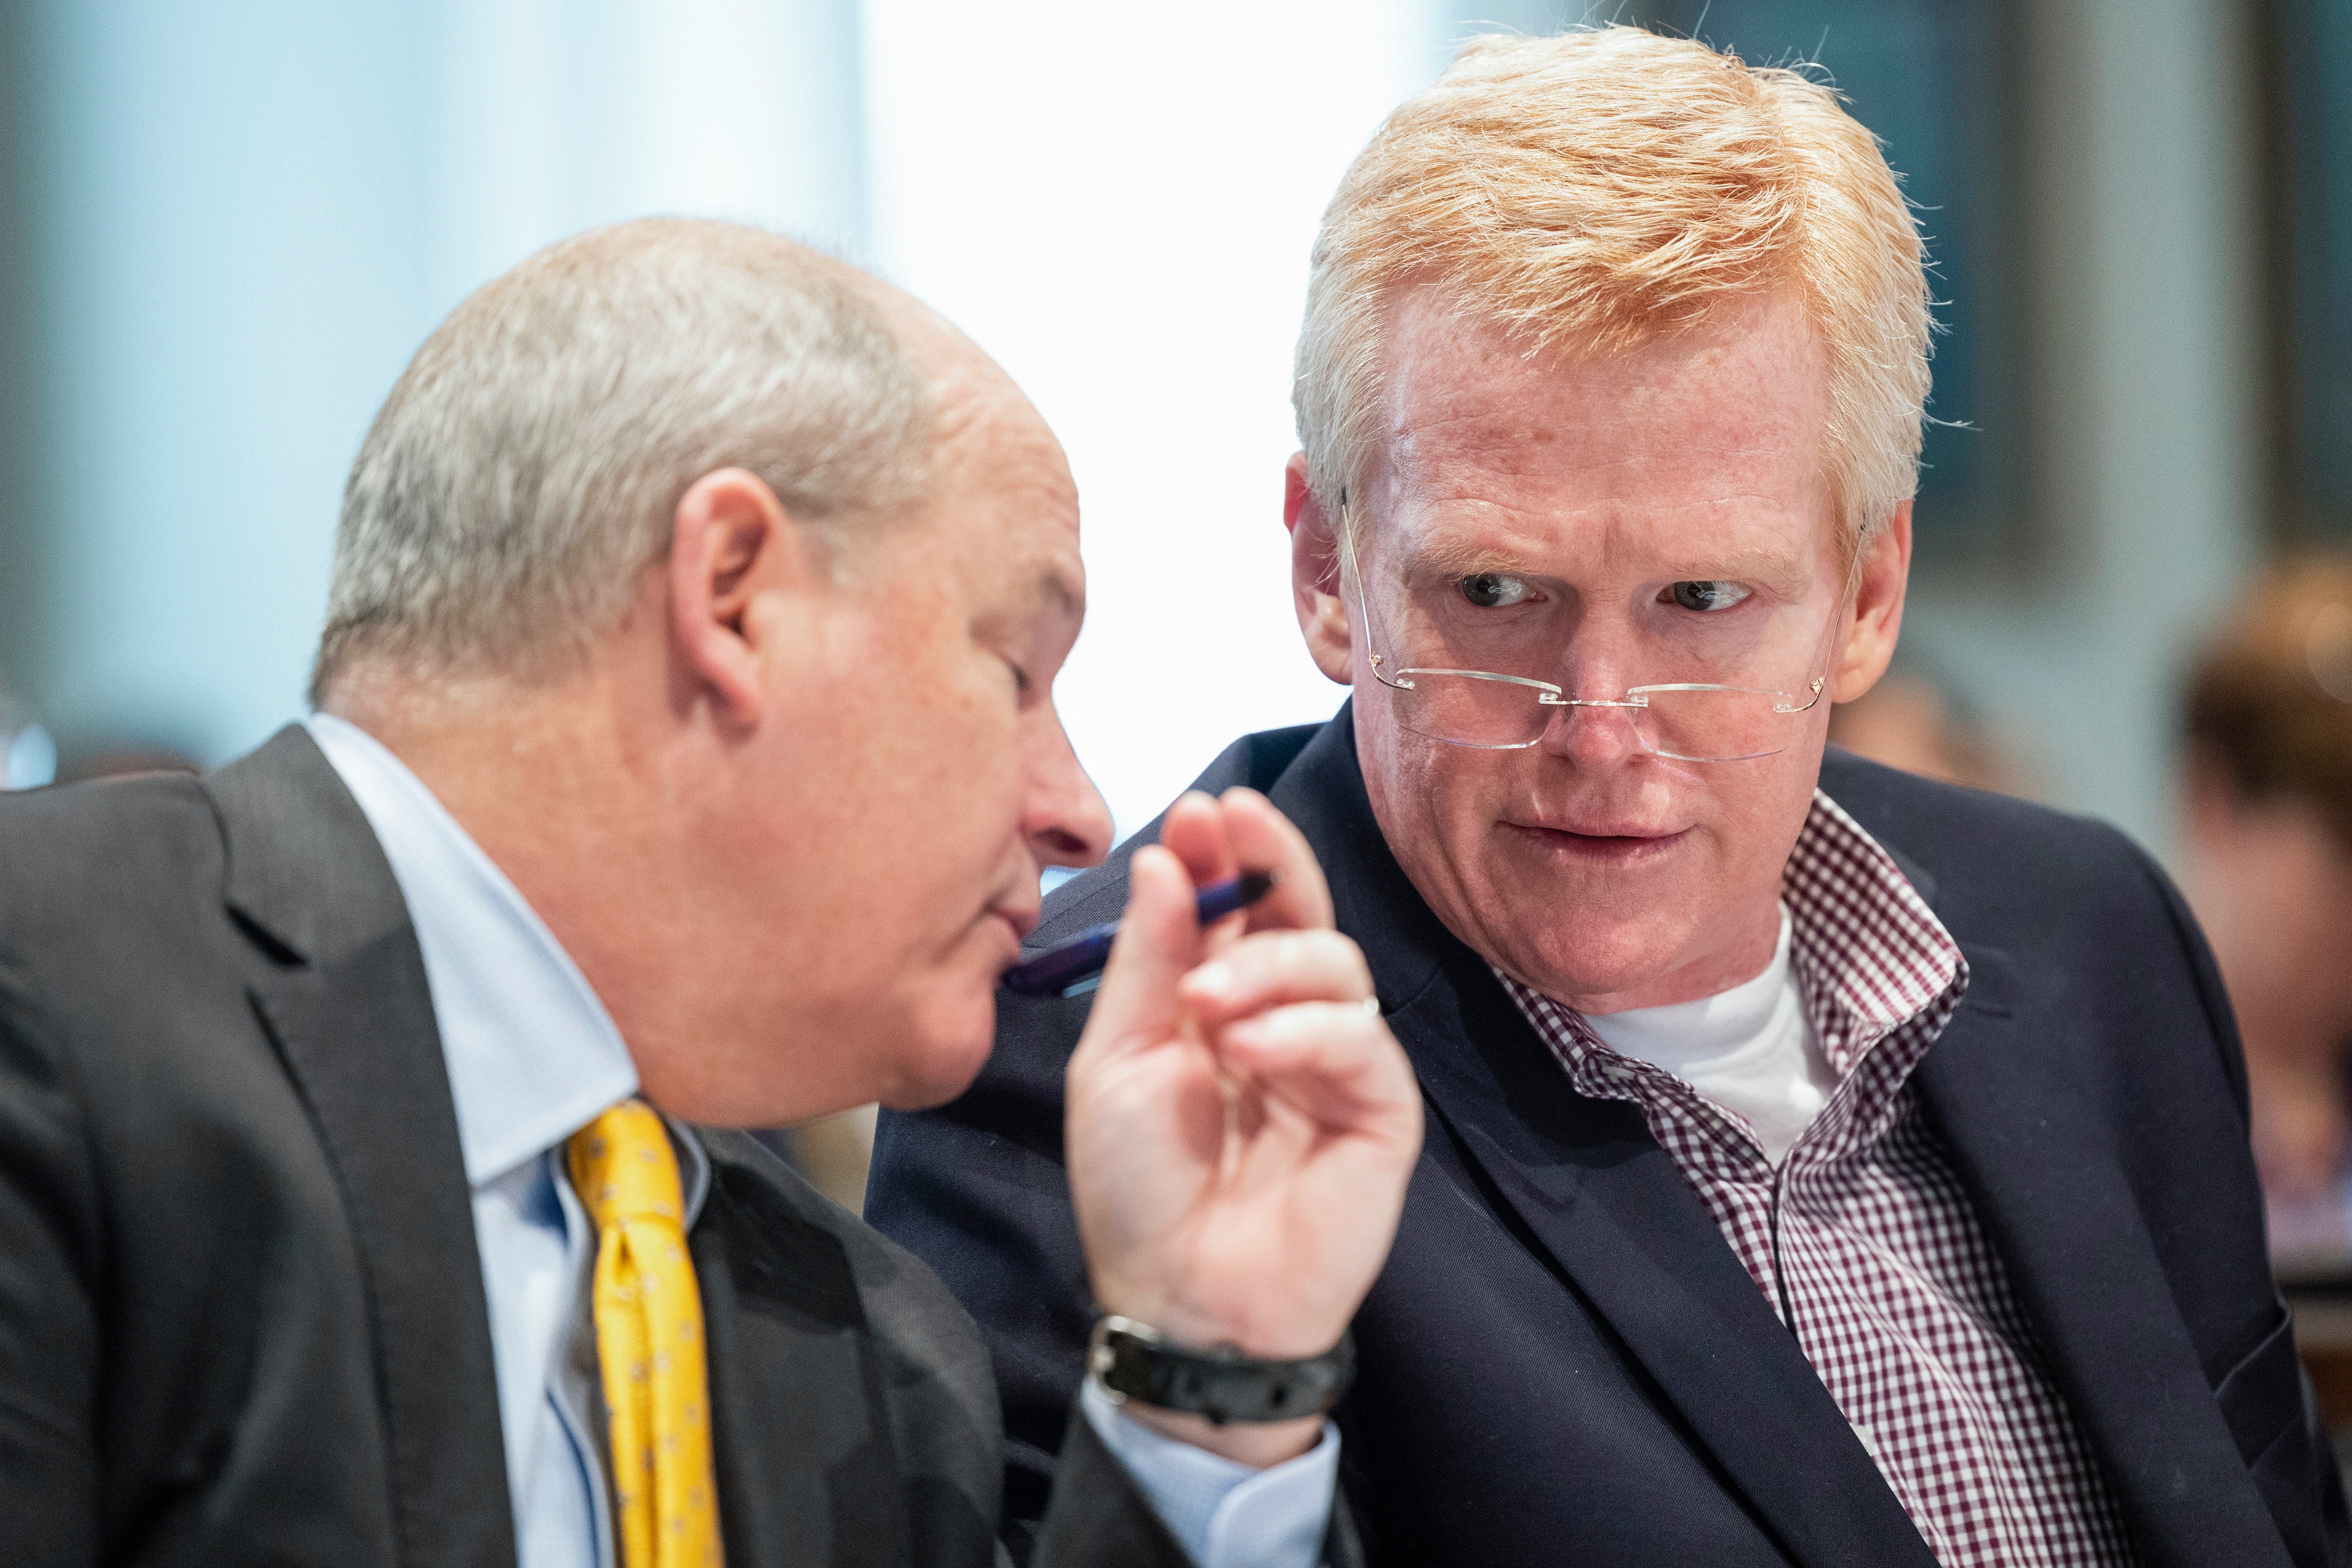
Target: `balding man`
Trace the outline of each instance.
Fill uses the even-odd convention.
[[[804,1186],[742,1132],[872,1100],[919,1107],[956,1094],[987,1055],[996,981],[1035,920],[1040,868],[1099,859],[1108,827],[1050,700],[1084,603],[1074,489],[1054,438],[1003,374],[943,322],[851,269],[771,237],[719,226],[652,222],[590,235],[545,251],[465,302],[424,346],[367,436],[348,489],[310,720],[217,773],[0,798],[0,1536],[13,1565],[355,1564],[543,1568],[988,1564],[995,1560],[1002,1446],[996,1394],[973,1327],[926,1268]],[[1301,838],[1259,795],[1188,799],[1136,880],[1069,1131],[1111,1363],[1077,1415],[1038,1559],[1066,1565],[1353,1562],[1330,1510],[1337,1445],[1321,1415],[1345,1380],[1345,1326],[1385,1252],[1420,1136],[1420,1100]],[[1278,876],[1271,897],[1202,932],[1193,889],[1246,868]]]
[[[1296,603],[1310,654],[1353,699],[1326,727],[1249,737],[1202,781],[1266,788],[1317,849],[1434,1112],[1392,1256],[1357,1322],[1362,1373],[1339,1418],[1373,1562],[1402,1565],[1760,1568],[2324,1563],[2346,1559],[2344,1506],[2264,1260],[2238,1046],[2214,966],[2177,897],[2147,857],[2106,827],[1828,755],[1826,718],[1887,668],[1904,601],[1929,321],[1917,230],[1877,146],[1819,81],[1626,27],[1474,43],[1433,89],[1399,109],[1347,174],[1318,237],[1296,388],[1303,449],[1288,474]],[[1083,998],[1008,1009],[995,1058],[967,1098],[929,1117],[885,1119],[867,1212],[940,1268],[994,1339],[1016,1458],[1011,1511],[1038,1510],[1086,1327],[1081,1264],[1053,1164],[1065,1070],[1088,1011]],[[1056,892],[1037,941],[1116,910],[1127,887],[1118,861]]]

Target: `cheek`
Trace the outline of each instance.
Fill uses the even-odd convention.
[[[1411,879],[1442,909],[1468,897],[1467,885],[1485,881],[1490,868],[1484,865],[1493,847],[1493,823],[1515,791],[1511,770],[1526,761],[1520,754],[1487,752],[1444,745],[1391,729],[1371,731],[1359,751],[1368,793],[1384,837]]]
[[[1818,785],[1825,736],[1825,724],[1821,732],[1809,736],[1806,744],[1773,757],[1718,766],[1755,769],[1753,781],[1734,775],[1721,794],[1727,804],[1727,816],[1742,836],[1757,844],[1757,853],[1769,859],[1776,870],[1785,860],[1810,814]]]
[[[1001,963],[995,920],[982,917],[990,905],[1011,890],[1007,879],[1019,854],[1022,800],[1018,716],[1000,680],[992,684],[988,670],[951,667],[937,671],[927,700],[908,729],[887,775],[873,780],[875,792],[889,798],[887,869],[877,864],[873,874],[892,876],[899,911],[896,936],[929,984],[935,979],[950,991],[985,994],[994,982],[991,963]]]
[[[1430,837],[1433,853],[1458,864],[1466,864],[1488,845],[1507,801],[1523,796],[1512,775],[1523,757],[1434,745],[1403,753],[1398,777],[1408,811],[1423,833]]]
[[[1686,785],[1697,840],[1695,858],[1679,868],[1670,895],[1685,918],[1702,929],[1738,926],[1750,918],[1759,904],[1779,899],[1789,856],[1807,818],[1818,773],[1818,759],[1785,752],[1780,757],[1703,765]]]
[[[996,859],[1018,829],[1022,776],[1021,714],[1005,689],[1001,669],[966,668],[964,679],[927,739],[927,773],[931,782],[933,808],[941,827],[952,831],[961,846],[958,860]]]
[[[876,913],[875,924],[830,933],[877,961],[913,947],[936,963],[939,948],[974,920],[993,891],[988,880],[1002,867],[1009,827],[1018,821],[1014,711],[1003,680],[961,637],[943,634],[915,642],[852,625],[829,637],[818,690],[804,693],[805,716],[796,733],[783,738],[779,799],[788,794],[800,818],[787,826],[808,875],[850,885],[835,894]]]
[[[1367,717],[1360,706],[1357,720],[1358,759],[1374,816],[1391,846],[1412,846],[1428,831],[1438,781],[1430,759],[1410,742],[1413,740],[1378,716]]]

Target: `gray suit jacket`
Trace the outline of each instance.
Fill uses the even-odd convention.
[[[399,889],[365,819],[305,731],[294,729],[222,772],[0,796],[0,1556],[15,1565],[268,1563],[503,1568],[515,1551],[485,1300],[451,1099],[420,953]],[[723,1535],[734,1564],[973,1565],[994,1563],[1003,1439],[990,1362],[971,1321],[925,1265],[812,1190],[746,1135],[701,1130],[714,1181],[689,1240],[706,1305]],[[1181,1568],[1186,1558],[1120,1468],[1076,1421],[1041,1561]]]

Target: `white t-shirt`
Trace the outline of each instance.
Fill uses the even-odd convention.
[[[1776,1166],[1819,1115],[1839,1081],[1814,1037],[1790,960],[1791,918],[1783,904],[1775,952],[1766,969],[1754,979],[1714,995],[1682,1004],[1585,1016],[1591,1030],[1610,1049],[1672,1072],[1711,1100],[1745,1120]]]

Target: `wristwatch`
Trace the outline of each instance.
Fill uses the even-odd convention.
[[[1334,1348],[1319,1355],[1297,1360],[1270,1360],[1248,1356],[1228,1346],[1199,1351],[1178,1346],[1155,1328],[1123,1317],[1109,1314],[1097,1321],[1089,1342],[1087,1371],[1118,1404],[1129,1399],[1160,1408],[1202,1415],[1212,1423],[1282,1421],[1326,1413],[1339,1402],[1352,1379],[1355,1356],[1352,1336],[1345,1332]]]

